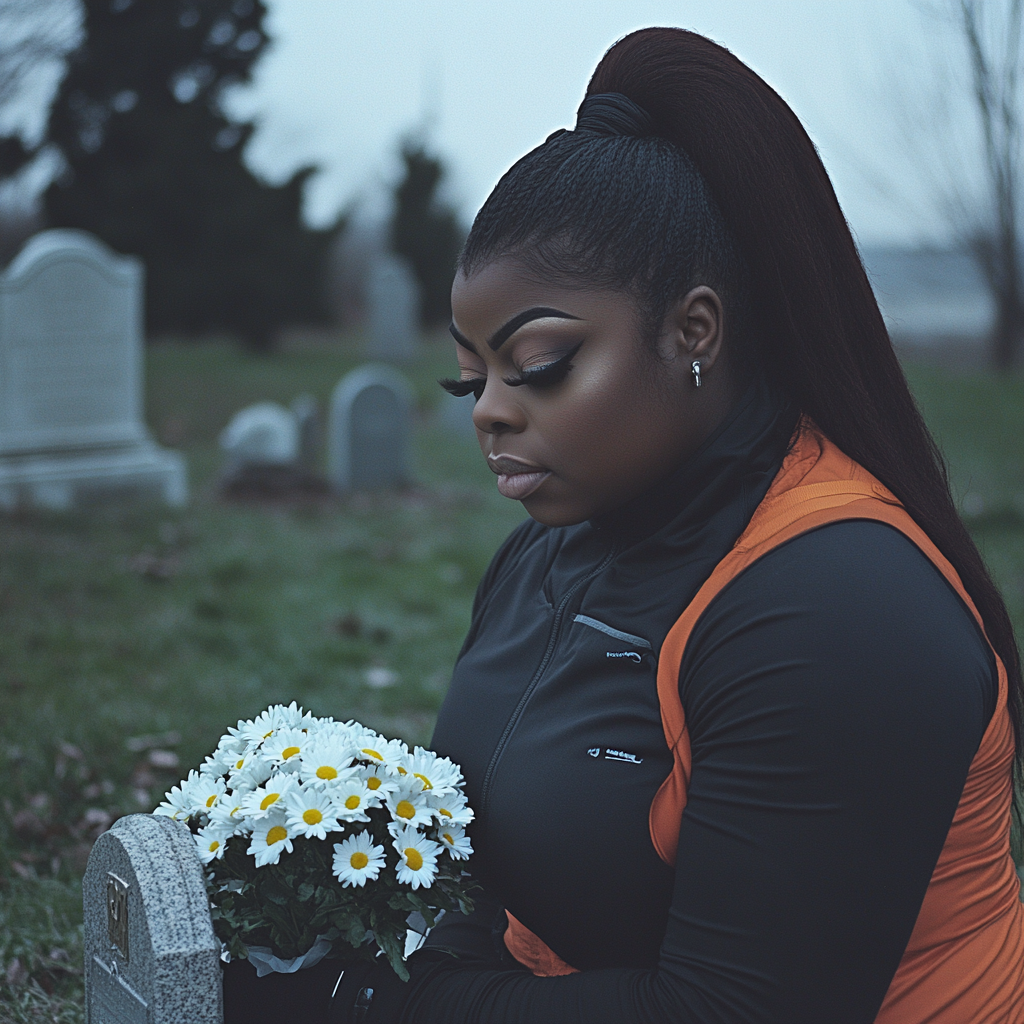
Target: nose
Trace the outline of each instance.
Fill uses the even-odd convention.
[[[473,423],[478,430],[490,434],[517,433],[526,428],[526,417],[520,404],[515,399],[514,390],[492,375],[475,405],[473,415]]]

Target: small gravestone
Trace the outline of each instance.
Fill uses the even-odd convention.
[[[328,434],[328,473],[333,488],[340,493],[358,490],[375,490],[399,487],[408,482],[408,446],[412,401],[411,391],[403,376],[385,366],[368,364],[351,372],[339,382],[332,394]]]
[[[378,359],[404,360],[413,357],[417,352],[419,340],[419,290],[415,277],[407,262],[392,254],[380,254],[372,258],[369,268],[367,288],[369,343],[368,353]]]
[[[292,411],[277,403],[268,401],[254,404],[243,409],[234,416],[220,436],[220,444],[225,453],[228,473],[238,472],[249,466],[288,465],[295,463],[299,455],[299,430],[295,415]]]
[[[97,840],[90,855],[83,882],[85,957],[85,1021],[95,1024],[222,1024],[222,979],[219,941],[215,938],[201,866],[193,838],[184,824],[162,816],[138,814],[122,818]]]
[[[94,237],[82,231],[52,230],[34,236],[0,277],[0,508],[27,504],[66,509],[82,498],[114,492],[151,492],[173,505],[183,505],[188,491],[183,456],[158,447],[149,436],[142,418],[142,265],[137,259],[116,255]]]

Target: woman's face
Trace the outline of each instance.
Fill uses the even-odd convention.
[[[468,277],[458,275],[452,291],[453,326],[461,380],[479,382],[473,418],[481,448],[504,496],[522,501],[531,517],[551,527],[578,523],[620,506],[670,473],[700,445],[730,409],[733,396],[721,362],[722,310],[717,295],[707,287],[696,288],[668,314],[654,349],[640,334],[636,305],[626,293],[615,290],[584,290],[541,282],[508,259],[494,261]],[[695,388],[691,362],[701,360],[702,387]]]

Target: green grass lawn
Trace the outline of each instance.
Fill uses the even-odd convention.
[[[360,360],[346,345],[294,348],[270,357],[249,357],[227,344],[158,345],[148,350],[147,414],[155,436],[188,455],[193,495],[187,509],[99,509],[71,515],[22,514],[0,518],[0,800],[0,1021],[75,1021],[81,1019],[80,875],[92,840],[117,814],[150,809],[161,793],[211,750],[225,726],[276,701],[297,700],[316,713],[356,718],[387,733],[426,743],[468,620],[475,585],[495,548],[523,514],[519,506],[500,498],[472,440],[438,427],[435,412],[445,397],[431,381],[452,369],[448,345],[432,344],[409,372],[419,405],[414,436],[416,485],[398,497],[255,504],[229,503],[217,497],[218,435],[233,412],[252,401],[313,394],[323,405],[337,380]],[[972,525],[1019,625],[1024,620],[1024,381],[914,367],[911,379],[926,416],[949,455],[956,491],[973,513]],[[395,681],[382,689],[368,684],[380,677]]]

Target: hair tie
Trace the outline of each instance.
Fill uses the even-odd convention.
[[[577,112],[576,130],[592,131],[603,135],[641,137],[656,135],[653,119],[650,114],[624,94],[612,92],[589,95],[582,102]]]

